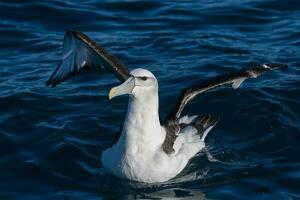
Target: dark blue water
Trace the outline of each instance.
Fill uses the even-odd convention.
[[[0,189],[0,199],[158,199],[162,198],[173,199],[300,199],[300,36],[300,1],[231,1],[211,0],[199,2],[177,1],[106,1],[86,0],[81,2],[61,0],[47,1],[34,1],[9,0],[0,2]],[[208,149],[216,161],[202,152],[192,160],[189,165],[179,176],[168,182],[160,184],[147,184],[121,180],[104,172],[100,159],[100,154],[103,149],[110,145],[124,118],[127,102],[126,97],[109,102],[107,96],[108,90],[119,82],[110,74],[85,73],[54,88],[45,87],[44,83],[57,65],[61,55],[63,32],[70,29],[80,30],[94,39],[120,58],[130,69],[141,67],[151,70],[157,77],[160,85],[160,106],[162,118],[169,111],[183,88],[215,75],[249,67],[255,64],[267,62],[280,62],[290,64],[287,70],[269,73],[255,80],[248,80],[237,90],[225,88],[203,95],[191,104],[185,112],[193,114],[211,113],[220,117],[220,121],[207,138]]]

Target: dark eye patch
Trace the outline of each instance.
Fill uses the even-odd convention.
[[[144,81],[146,81],[148,77],[144,76],[140,76],[142,77],[138,77]]]

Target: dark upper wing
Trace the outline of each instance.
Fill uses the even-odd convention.
[[[285,68],[288,66],[285,64],[279,64],[271,63],[269,64],[264,64],[260,66],[248,69],[248,70],[239,71],[232,73],[219,76],[218,76],[207,81],[203,82],[198,85],[193,86],[184,90],[181,95],[175,107],[168,116],[166,120],[171,119],[179,118],[181,114],[181,113],[187,104],[196,97],[201,94],[211,89],[227,84],[232,84],[233,89],[237,89],[241,84],[244,81],[248,78],[255,78],[264,73],[275,69],[281,68]]]
[[[56,86],[56,85],[73,76],[74,76],[83,70],[95,70],[106,69],[110,71],[115,74],[120,81],[125,81],[129,77],[129,73],[127,68],[123,65],[113,56],[109,53],[102,47],[87,36],[80,32],[76,31],[67,31],[64,37],[62,58],[59,64],[49,79],[46,83],[46,85]]]
[[[266,64],[246,70],[236,72],[219,76],[216,77],[204,82],[186,89],[183,91],[176,105],[164,121],[164,126],[166,129],[166,138],[162,146],[165,152],[169,153],[173,152],[173,145],[177,137],[177,134],[180,130],[179,119],[183,110],[188,103],[196,97],[201,94],[211,89],[227,84],[231,84],[234,89],[238,88],[241,84],[244,81],[248,78],[255,78],[264,73],[265,72],[273,70],[279,68],[285,68],[288,66],[285,64],[279,64],[269,63],[271,64]]]

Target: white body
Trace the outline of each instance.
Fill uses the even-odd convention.
[[[162,150],[162,145],[165,139],[166,133],[165,129],[161,126],[158,111],[158,85],[152,88],[142,89],[135,87],[130,96],[126,118],[120,138],[117,143],[110,148],[103,151],[102,156],[102,163],[104,168],[109,172],[121,178],[125,178],[137,181],[152,183],[166,181],[174,177],[182,171],[187,164],[189,160],[205,146],[204,141],[200,139],[196,129],[191,126],[184,128],[179,134],[174,145],[175,152],[169,155]],[[188,124],[193,118],[193,117],[185,117],[180,120]],[[142,71],[143,75],[145,70],[137,69],[131,73],[136,76]]]

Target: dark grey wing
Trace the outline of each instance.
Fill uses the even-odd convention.
[[[188,103],[196,97],[201,94],[207,91],[226,84],[232,84],[233,89],[237,89],[247,78],[255,78],[264,73],[276,69],[281,68],[285,68],[288,66],[285,64],[279,64],[272,63],[268,64],[265,64],[246,70],[239,71],[232,73],[218,76],[209,80],[193,86],[188,88],[183,91],[175,107],[171,111],[164,121],[164,126],[166,129],[167,134],[163,146],[167,151],[172,152],[174,143],[177,136],[178,131],[180,130],[179,119],[183,110]]]
[[[251,78],[255,78],[264,73],[275,69],[282,68],[287,68],[287,64],[279,64],[272,63],[268,64],[264,64],[257,67],[251,68],[247,70],[238,71],[233,73],[218,76],[209,80],[188,88],[183,91],[175,107],[168,116],[166,120],[171,119],[179,118],[183,110],[188,103],[196,97],[201,94],[207,91],[226,84],[232,84],[233,89],[237,89],[246,79]]]
[[[83,70],[97,70],[106,69],[116,75],[119,80],[123,82],[129,77],[129,73],[127,68],[118,61],[118,59],[113,56],[109,53],[102,47],[87,36],[80,32],[76,31],[67,31],[64,37],[62,58],[59,64],[49,79],[46,83],[47,87],[48,85],[55,86],[69,78],[74,76]]]

